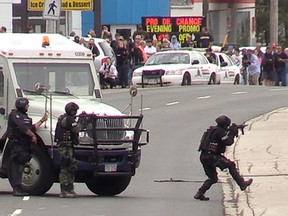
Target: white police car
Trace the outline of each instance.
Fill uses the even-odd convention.
[[[220,84],[220,79],[219,68],[214,64],[209,63],[207,59],[202,53],[198,51],[188,50],[170,50],[158,52],[151,56],[147,61],[144,66],[138,68],[133,71],[132,81],[133,85],[142,85],[143,88],[146,85],[155,84],[159,84],[162,86],[163,84],[178,85],[190,85],[193,83]]]
[[[240,67],[236,65],[228,55],[224,53],[220,52],[215,52],[216,57],[216,63],[218,67],[219,65],[220,70],[219,72],[221,77],[221,81],[231,81],[235,84],[240,84]]]

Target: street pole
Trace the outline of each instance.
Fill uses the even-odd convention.
[[[101,37],[102,27],[102,18],[101,9],[102,11],[101,6],[102,8],[101,0],[94,0],[94,29],[96,33],[97,37]]]
[[[233,44],[236,44],[237,42],[237,19],[236,21],[237,11],[236,0],[233,0],[235,1],[231,4],[233,4],[231,8],[231,22],[230,35],[229,42]]]
[[[274,1],[270,1],[270,45],[272,45],[274,43],[278,43],[278,0],[272,0]]]
[[[24,0],[23,4],[24,10],[21,16],[22,23],[21,30],[22,33],[26,33],[27,32],[28,24],[29,26],[28,22],[29,18],[28,9],[28,3],[27,1],[29,0]]]
[[[205,22],[203,23],[203,27],[209,27],[207,26],[208,24],[208,17],[209,5],[209,1],[207,0],[203,0],[202,10],[203,16],[204,18],[205,16]]]

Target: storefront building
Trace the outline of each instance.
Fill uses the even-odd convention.
[[[256,43],[255,34],[256,29],[255,16],[255,0],[209,0],[207,14],[204,14],[203,7],[203,0],[155,0],[151,1],[137,0],[101,0],[101,24],[108,26],[113,36],[117,31],[127,38],[131,36],[136,29],[137,25],[141,24],[141,18],[147,16],[169,17],[182,16],[200,16],[207,15],[205,24],[213,35],[216,43],[222,43],[227,32],[233,32],[228,39],[234,43],[239,43],[247,45]],[[8,32],[27,32],[29,27],[33,28],[34,32],[46,32],[47,28],[47,21],[42,18],[43,11],[36,7],[31,9],[31,5],[39,5],[45,0],[6,0],[0,2],[0,24],[7,27]],[[61,19],[57,23],[57,32],[61,32],[66,36],[73,30],[76,34],[85,36],[89,30],[94,28],[94,11],[69,10],[61,11]],[[91,1],[91,4],[96,0],[77,0],[80,1]],[[67,2],[72,0],[61,0]]]

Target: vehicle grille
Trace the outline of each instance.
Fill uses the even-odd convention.
[[[164,75],[165,71],[163,70],[143,70],[142,75],[146,77],[154,77],[152,76],[158,77]]]
[[[98,139],[110,139],[112,140],[123,139],[125,135],[125,131],[121,130],[103,130],[99,131],[96,131],[97,140]],[[124,128],[124,120],[122,119],[97,119],[96,123],[96,127],[103,128]]]

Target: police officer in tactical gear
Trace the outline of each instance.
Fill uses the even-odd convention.
[[[9,173],[8,171],[9,180],[13,189],[13,196],[21,196],[28,195],[23,189],[21,185],[22,181],[22,174],[24,170],[25,164],[31,159],[30,148],[31,143],[37,144],[37,138],[35,133],[42,123],[47,120],[47,114],[44,114],[42,118],[36,123],[32,125],[32,119],[28,117],[27,113],[29,105],[29,102],[27,98],[21,98],[16,98],[15,104],[15,108],[10,113],[8,117],[8,145],[11,150],[11,154],[9,162]]]
[[[245,190],[252,183],[253,179],[250,179],[246,181],[243,178],[239,173],[234,162],[230,160],[223,155],[226,149],[226,146],[231,146],[234,142],[234,137],[238,135],[238,128],[236,124],[232,124],[230,127],[231,121],[226,115],[221,115],[216,120],[217,126],[211,126],[203,135],[199,147],[199,151],[201,151],[200,160],[203,166],[205,173],[208,177],[208,178],[199,189],[193,198],[206,201],[210,199],[204,195],[207,190],[214,184],[218,181],[216,167],[220,168],[222,171],[227,168],[229,169],[229,172],[233,178],[239,186],[241,190]]]
[[[77,123],[76,119],[76,115],[79,108],[77,104],[73,102],[69,102],[65,107],[65,114],[61,115],[58,120],[56,127],[55,136],[55,142],[57,142],[58,151],[60,155],[61,161],[61,168],[59,176],[60,187],[61,191],[60,196],[62,198],[73,198],[78,197],[74,190],[74,185],[73,185],[75,177],[75,173],[77,168],[74,153],[74,145],[79,145],[79,132],[83,129],[84,125],[83,119],[80,117]]]

